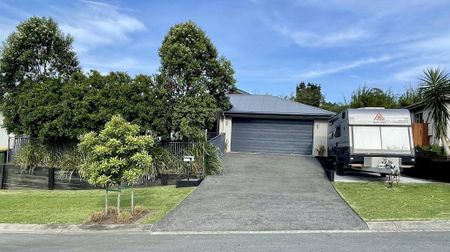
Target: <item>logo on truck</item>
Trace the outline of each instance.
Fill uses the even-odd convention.
[[[374,119],[376,121],[384,121],[385,120],[381,113],[377,113]]]

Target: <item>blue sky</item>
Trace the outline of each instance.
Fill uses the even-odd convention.
[[[449,69],[450,57],[450,1],[430,0],[367,1],[349,0],[302,0],[270,1],[260,0],[244,1],[60,1],[42,0],[14,1],[0,0],[0,38],[2,42],[17,24],[31,16],[52,16],[59,24],[61,29],[75,38],[74,48],[85,71],[96,69],[102,72],[125,71],[132,75],[140,73],[153,74],[159,69],[158,49],[170,26],[191,19],[204,29],[222,55],[231,60],[235,70],[238,87],[252,93],[280,95],[288,95],[294,93],[296,84],[303,81],[320,83],[328,100],[340,102],[349,97],[353,89],[365,84],[375,87],[390,88],[397,94],[409,86],[416,85],[423,70],[428,67],[437,66]]]

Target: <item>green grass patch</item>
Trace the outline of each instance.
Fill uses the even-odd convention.
[[[105,190],[78,190],[74,191],[64,190],[56,190],[52,191],[44,190],[0,190],[0,223],[21,223],[44,224],[82,224],[90,214],[104,209],[104,202]],[[169,211],[175,207],[193,191],[193,188],[176,188],[173,186],[156,186],[158,187],[140,188],[135,189],[135,205],[140,205],[150,210],[150,214],[148,218],[144,223],[154,223],[166,215]],[[121,209],[130,209],[130,189],[122,190],[121,199]],[[113,207],[116,206],[116,192],[109,192],[109,205]]]
[[[335,182],[334,186],[341,195],[358,214],[365,220],[370,221],[393,220],[450,220],[450,184],[435,183],[429,184],[394,184],[393,188],[388,188],[386,184],[381,182],[355,183]]]

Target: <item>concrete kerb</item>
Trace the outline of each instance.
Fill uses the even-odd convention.
[[[0,233],[76,233],[99,232],[133,233],[131,232],[148,233],[153,235],[202,234],[283,234],[308,233],[337,233],[392,232],[427,232],[450,231],[450,221],[380,221],[378,222],[367,222],[369,230],[288,230],[266,231],[193,231],[159,232],[151,231],[153,224],[125,224],[103,225],[88,225],[84,224],[80,225],[37,224],[0,224]]]
[[[382,221],[378,222],[366,222],[370,230],[379,231],[450,231],[450,221]]]
[[[0,224],[0,233],[69,233],[92,232],[150,232],[153,225],[151,224],[110,224],[106,225],[96,224],[66,225],[62,224]]]

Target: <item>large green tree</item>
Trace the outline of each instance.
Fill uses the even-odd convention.
[[[385,91],[379,88],[371,88],[364,86],[359,88],[353,92],[351,98],[350,107],[354,108],[367,107],[375,107],[394,108],[398,107],[397,103],[397,99],[395,95],[389,90]]]
[[[305,84],[306,83],[302,81],[297,85],[296,90],[296,94],[294,98],[295,101],[313,106],[318,107],[322,105],[324,103],[325,99],[321,91],[321,87],[320,84],[309,83]]]
[[[434,135],[436,139],[440,140],[447,155],[450,156],[450,152],[448,134],[448,126],[450,118],[450,84],[449,75],[439,68],[430,68],[425,70],[421,80],[422,83],[421,90],[423,94],[423,104],[425,105],[425,109],[429,110],[427,121],[432,121],[433,125]]]
[[[73,38],[68,35],[63,34],[58,27],[57,23],[50,18],[42,17],[32,17],[18,25],[16,31],[9,35],[1,50],[0,57],[0,73],[1,79],[0,88],[3,95],[13,92],[25,81],[29,81],[35,83],[48,78],[58,78],[65,79],[69,78],[71,74],[80,70],[78,61],[75,53],[72,49]]]
[[[75,53],[72,49],[73,39],[59,30],[57,23],[50,18],[32,17],[18,25],[16,31],[9,35],[1,50],[0,57],[0,88],[4,126],[11,132],[18,134],[26,134],[33,137],[50,138],[58,138],[67,136],[70,120],[66,120],[68,111],[62,98],[68,82],[73,74],[79,72],[80,68]]]
[[[343,111],[344,110],[349,107],[348,104],[344,103],[329,102],[325,101],[320,107],[320,108],[337,113],[339,113]]]
[[[164,111],[163,100],[159,95],[152,77],[143,75],[139,75],[133,78],[122,72],[114,72],[104,75],[92,70],[89,74],[75,73],[69,80],[49,79],[39,82],[24,81],[14,94],[6,97],[3,109],[5,116],[4,126],[11,132],[18,134],[24,134],[39,138],[46,141],[63,141],[76,142],[79,136],[90,131],[99,131],[108,120],[115,114],[120,114],[127,120],[141,126],[142,132],[151,132],[159,136],[169,133],[164,127],[165,123]]]
[[[198,27],[195,23],[190,21],[172,26],[165,37],[159,52],[161,60],[160,76],[158,78],[162,86],[161,89],[165,91],[163,96],[166,103],[164,107],[166,113],[173,115],[165,117],[173,119],[166,122],[166,128],[171,128],[176,133],[180,133],[182,138],[198,137],[201,131],[212,124],[218,111],[229,109],[230,105],[227,94],[234,89],[235,80],[233,76],[234,72],[229,61],[219,55],[216,49],[203,30]]]

